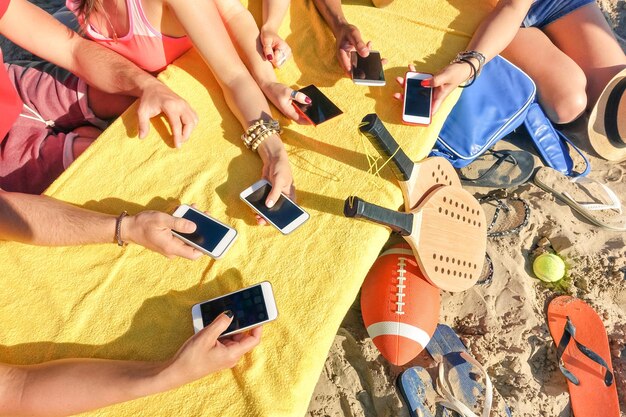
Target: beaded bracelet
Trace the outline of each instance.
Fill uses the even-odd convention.
[[[124,211],[116,218],[115,237],[115,241],[117,242],[118,246],[124,246],[125,244],[121,236],[121,228],[122,220],[128,215],[128,211]]]
[[[252,124],[242,135],[241,138],[247,148],[255,151],[266,138],[274,134],[279,134],[281,130],[278,121],[273,119],[268,120],[259,119]]]

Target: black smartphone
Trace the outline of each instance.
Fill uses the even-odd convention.
[[[380,53],[376,51],[371,51],[367,57],[362,57],[355,51],[351,51],[351,62],[352,68],[351,70],[353,82],[360,85],[379,86],[384,86],[386,83],[383,70]]]
[[[311,104],[302,104],[294,101],[293,104],[298,112],[308,119],[312,124],[317,125],[337,116],[342,114],[343,112],[314,85],[310,85],[299,90],[301,92],[307,95],[312,100]]]

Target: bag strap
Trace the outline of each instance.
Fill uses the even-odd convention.
[[[580,155],[583,160],[585,164],[585,169],[581,173],[571,176],[576,177],[583,177],[589,174],[591,168],[590,163],[588,159],[578,147],[568,138],[561,132],[557,129],[554,129],[562,140],[563,140]],[[548,120],[550,124],[551,122]]]
[[[579,379],[570,371],[565,366],[565,362],[561,359],[566,348],[569,344],[570,340],[574,340],[578,350],[591,360],[602,366],[606,370],[604,378],[604,382],[607,387],[613,383],[613,375],[604,359],[590,349],[578,342],[575,337],[576,330],[569,317],[567,315],[563,334],[557,348],[557,358],[559,363],[559,367],[564,376],[571,382],[576,385],[580,384]]]

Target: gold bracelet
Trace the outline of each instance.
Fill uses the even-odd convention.
[[[256,121],[242,134],[241,138],[247,148],[256,151],[259,146],[265,139],[273,134],[279,134],[281,129],[278,121],[273,119],[268,121],[261,119]]]

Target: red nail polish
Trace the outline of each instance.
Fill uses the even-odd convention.
[[[431,87],[431,79],[426,79],[421,81],[421,86],[426,87]]]
[[[305,103],[307,104],[311,104],[312,102],[312,100],[308,97],[305,98]]]
[[[273,59],[273,55],[269,54],[265,57],[270,61],[274,60]]]

